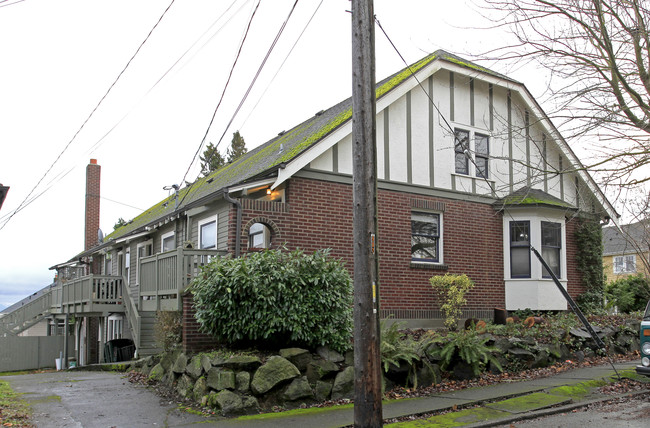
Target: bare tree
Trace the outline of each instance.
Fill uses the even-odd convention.
[[[595,172],[609,185],[628,187],[644,186],[650,183],[650,36],[647,29],[650,24],[650,4],[645,0],[485,0],[490,10],[490,15],[499,26],[507,26],[518,42],[487,54],[501,59],[513,59],[525,62],[535,62],[550,72],[550,100],[555,103],[549,115],[567,138],[579,137],[581,141],[588,141],[594,158],[589,166],[590,171]]]

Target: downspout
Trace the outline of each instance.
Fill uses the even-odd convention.
[[[224,194],[224,198],[226,201],[235,205],[237,210],[236,223],[236,231],[235,254],[236,258],[240,257],[241,249],[241,235],[242,213],[242,206],[240,201],[229,196],[229,189],[225,189]]]

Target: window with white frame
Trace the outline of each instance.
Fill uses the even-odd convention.
[[[267,226],[262,223],[254,223],[249,230],[249,245],[248,245],[250,249],[264,249],[269,248],[271,235],[270,230]]]
[[[560,268],[561,264],[561,251],[562,247],[561,238],[561,224],[559,223],[541,221],[541,242],[542,256],[556,277],[561,277],[561,272]],[[550,273],[543,267],[543,278],[551,278]]]
[[[175,235],[174,231],[173,231],[166,233],[161,236],[161,252],[165,252],[173,250],[176,248]]]
[[[202,220],[198,222],[199,242],[199,249],[212,249],[216,248],[217,244],[217,216],[215,216],[210,218]]]
[[[126,276],[127,285],[131,285],[130,270],[130,248],[127,248],[125,251],[124,273],[125,278]]]
[[[412,212],[411,217],[411,261],[441,263],[440,244],[441,238],[441,215],[437,213],[419,212]]]
[[[474,138],[475,144],[475,152],[476,174],[477,177],[485,178],[485,179],[489,178],[489,136],[477,133],[476,133]]]
[[[469,131],[457,128],[454,132],[454,140],[455,162],[455,173],[460,174],[469,175],[469,161],[467,155],[469,151]]]
[[[635,255],[626,255],[624,256],[618,256],[614,257],[614,274],[632,273],[636,273],[636,259]]]
[[[531,278],[530,242],[530,221],[510,221],[510,274],[511,278]]]

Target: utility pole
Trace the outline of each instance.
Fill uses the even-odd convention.
[[[382,427],[380,339],[378,302],[377,235],[377,199],[375,69],[374,9],[372,0],[352,0],[352,68],[353,76],[352,107],[353,174],[354,304],[354,372],[355,376],[354,427]]]

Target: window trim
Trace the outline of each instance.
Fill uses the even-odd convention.
[[[198,241],[198,245],[199,249],[218,249],[218,215],[214,215],[206,218],[197,222],[197,227]],[[213,222],[215,223],[215,227],[214,246],[208,247],[203,247],[202,244],[202,227],[207,224],[211,223]]]
[[[458,128],[454,128],[454,138],[453,142],[454,146],[454,172],[460,175],[469,176],[469,161],[468,157],[465,152],[470,150],[471,131],[466,129]],[[458,157],[462,155],[464,162],[464,171],[459,171],[458,166]],[[464,144],[459,137],[459,133],[467,133],[467,139]],[[458,151],[460,147],[462,150]]]
[[[619,256],[614,256],[613,271],[614,274],[625,274],[636,273],[636,257],[634,254],[630,255],[630,254],[626,255],[624,254]],[[632,265],[634,266],[633,270],[628,269],[628,259],[633,261]],[[620,258],[621,262],[620,265],[621,269],[617,271],[617,265],[616,260]]]
[[[272,235],[270,227],[264,223],[259,221],[257,221],[248,228],[248,250],[261,250],[270,248]],[[263,241],[263,247],[257,247],[253,245],[253,238],[258,235],[262,235]],[[262,230],[251,234],[251,231],[256,224],[259,224],[263,226]]]
[[[541,220],[540,225],[541,242],[540,245],[542,257],[544,252],[544,248],[552,248],[557,249],[558,253],[558,272],[554,272],[558,278],[562,278],[562,236],[561,231],[562,227],[561,223]],[[550,225],[557,225],[559,229],[558,231],[559,235],[559,246],[554,246],[544,245],[543,240],[543,230],[545,224]],[[551,274],[542,266],[542,278],[549,279],[547,278],[552,278]]]
[[[165,252],[164,245],[165,240],[171,237],[175,237],[175,231],[171,231],[161,235],[160,248],[160,253]],[[171,251],[176,248],[176,244],[173,249],[167,251]],[[174,245],[176,242],[174,239]]]
[[[488,179],[490,178],[490,168],[489,164],[490,154],[490,136],[486,134],[475,132],[474,135],[474,141],[475,167],[475,176],[479,178]],[[478,153],[476,142],[478,137],[485,138],[486,142],[487,153]],[[479,159],[484,160],[485,170],[485,175],[481,174],[479,170]]]
[[[509,255],[510,259],[510,268],[509,277],[512,279],[523,279],[532,277],[532,272],[531,251],[530,249],[532,236],[531,221],[529,220],[517,220],[515,219],[508,222]],[[526,248],[528,255],[528,275],[513,275],[513,261],[512,252],[513,248]],[[528,229],[528,239],[527,244],[513,245],[513,225],[518,224],[516,223],[526,224]]]
[[[437,259],[438,260],[418,258],[414,258],[411,251],[410,263],[429,265],[444,265],[443,250],[443,213],[435,211],[417,210],[412,209],[411,212],[410,220],[411,240],[413,236],[412,228],[413,214],[435,215],[438,219],[438,232],[436,249]]]

